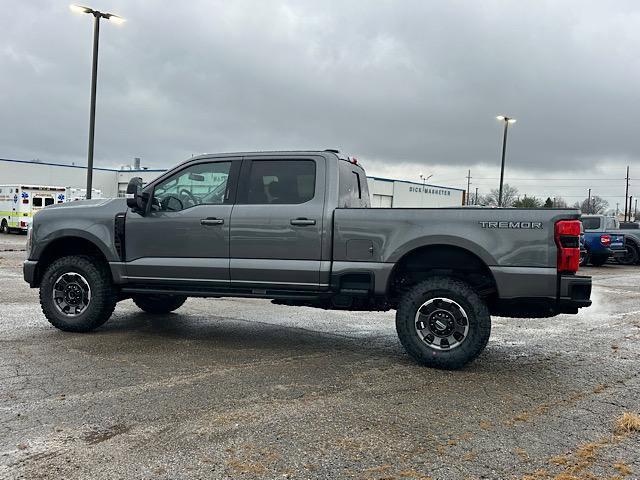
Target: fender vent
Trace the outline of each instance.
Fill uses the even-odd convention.
[[[124,212],[116,214],[114,224],[114,245],[119,257],[121,261],[125,261],[126,257],[125,244],[125,226],[126,214],[127,213]]]

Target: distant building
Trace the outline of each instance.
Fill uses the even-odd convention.
[[[371,176],[368,180],[372,207],[383,208],[423,208],[446,207],[455,207],[463,205],[465,191],[461,189],[407,181],[382,178]]]
[[[453,207],[462,205],[465,191],[461,189],[371,176],[368,180],[372,206],[379,208],[418,208]],[[45,162],[40,160],[34,161],[0,159],[0,184],[14,184],[47,185],[76,188],[86,188],[86,167],[82,166]],[[166,169],[156,169],[140,168],[139,159],[134,159],[134,165],[123,165],[119,169],[94,167],[93,188],[101,191],[104,198],[121,197],[125,195],[128,182],[133,176],[141,177],[144,183],[151,181],[166,171]]]

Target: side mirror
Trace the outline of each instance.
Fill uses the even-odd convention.
[[[129,182],[126,193],[127,206],[138,213],[144,214],[146,208],[146,201],[142,193],[143,183],[141,177],[133,177]]]

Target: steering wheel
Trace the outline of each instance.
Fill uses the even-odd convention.
[[[169,194],[161,199],[160,205],[162,210],[169,211],[179,211],[184,209],[184,205],[181,199],[177,195]],[[171,205],[172,202],[176,202],[179,204],[179,208],[172,208]]]
[[[187,197],[192,204],[192,205],[196,205],[198,204],[198,200],[196,198],[192,193],[192,192],[186,189],[182,189],[178,192],[180,196],[182,196]]]

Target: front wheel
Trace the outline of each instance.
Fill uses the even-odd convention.
[[[485,348],[489,339],[491,328],[491,320],[487,306],[480,296],[465,282],[449,277],[433,277],[414,286],[401,297],[396,316],[396,325],[398,336],[407,353],[418,362],[426,366],[445,369],[459,369],[475,359]]]
[[[187,298],[186,296],[176,295],[161,295],[141,294],[139,295],[134,295],[132,299],[139,308],[148,313],[157,314],[165,314],[174,311],[183,305]]]
[[[57,328],[64,331],[79,332],[87,332],[99,327],[109,319],[115,307],[117,300],[117,293],[113,285],[108,267],[98,260],[87,256],[65,256],[54,261],[45,269],[40,288],[40,301],[43,313],[50,323]]]

